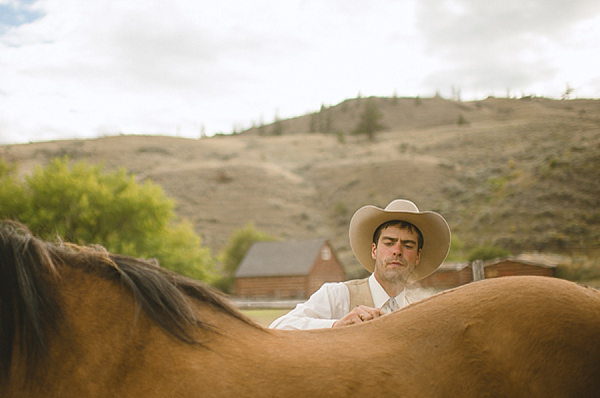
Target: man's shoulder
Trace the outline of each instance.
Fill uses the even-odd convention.
[[[368,281],[369,277],[365,277],[367,278],[349,280],[342,283],[345,284],[347,286],[353,286],[360,285],[368,283]]]
[[[326,282],[322,284],[321,288],[324,289],[338,289],[341,287],[346,286],[346,282]]]
[[[321,285],[319,289],[310,296],[323,296],[323,295],[331,297],[334,296],[338,296],[348,291],[348,285],[344,282],[326,282]]]

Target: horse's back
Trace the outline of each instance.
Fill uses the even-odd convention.
[[[485,396],[504,397],[563,397],[598,396],[600,390],[600,292],[564,280],[538,277],[509,277],[477,282],[425,299],[391,315],[366,323],[337,330],[331,329],[299,332],[273,331],[281,339],[274,344],[282,351],[280,360],[275,353],[270,358],[276,363],[297,364],[297,377],[315,378],[315,372],[319,374],[319,385],[329,385],[330,396],[384,396],[473,397]],[[349,391],[336,395],[329,382],[336,378]],[[300,364],[314,358],[315,363],[304,369]],[[305,386],[316,395],[324,394]],[[330,371],[318,364],[327,364]]]
[[[456,328],[462,328],[454,352],[449,355],[449,361],[454,356],[457,364],[462,363],[471,370],[476,370],[468,364],[476,364],[480,370],[470,375],[473,383],[497,385],[499,390],[508,388],[507,394],[514,396],[600,396],[600,291],[556,278],[540,277],[507,277],[478,282],[443,295],[420,308],[416,305],[414,310],[425,310],[429,306],[442,308],[460,324]],[[469,377],[447,363],[450,372],[465,378]]]

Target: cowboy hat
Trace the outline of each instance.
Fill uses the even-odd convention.
[[[408,200],[398,199],[393,201],[384,209],[370,205],[364,206],[355,212],[350,222],[349,231],[350,244],[354,254],[361,264],[370,272],[374,272],[375,262],[371,255],[372,251],[373,236],[377,228],[386,221],[399,220],[411,223],[421,231],[424,242],[420,258],[420,262],[414,271],[412,278],[416,280],[422,279],[434,272],[441,264],[448,254],[450,246],[450,230],[446,221],[440,214],[429,211],[420,211],[414,203]]]

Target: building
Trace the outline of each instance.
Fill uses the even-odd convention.
[[[421,287],[434,289],[438,291],[449,289],[466,284],[473,281],[473,274],[471,266],[468,262],[444,262],[434,273],[423,279],[419,283]]]
[[[314,240],[278,242],[257,242],[249,250],[235,274],[233,296],[241,298],[306,299],[320,287],[324,282],[337,282],[346,280],[345,272],[329,242],[324,239],[312,239]]]
[[[498,259],[482,262],[484,279],[506,276],[531,275],[555,277],[557,264],[553,262],[545,261],[535,261],[518,257],[507,257],[509,258]],[[444,290],[460,286],[474,281],[474,274],[473,263],[464,262],[460,263],[444,263],[432,274],[419,282],[422,287],[432,288],[436,290]]]

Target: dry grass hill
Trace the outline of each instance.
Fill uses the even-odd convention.
[[[150,179],[163,187],[166,193],[177,201],[177,214],[190,220],[207,245],[216,253],[224,246],[233,231],[252,221],[256,227],[280,239],[323,237],[330,239],[351,275],[361,269],[349,250],[347,231],[349,219],[355,210],[366,203],[384,207],[394,198],[410,198],[422,209],[438,211],[446,217],[456,239],[468,247],[486,244],[506,247],[515,254],[532,251],[587,255],[598,259],[600,252],[600,100],[553,100],[541,98],[506,99],[494,98],[472,102],[461,102],[435,98],[372,98],[382,115],[381,123],[387,127],[370,140],[365,136],[349,134],[358,123],[366,99],[353,99],[313,114],[280,121],[281,135],[269,135],[275,126],[261,126],[236,135],[194,139],[160,136],[125,135],[88,140],[59,141],[0,146],[0,157],[9,162],[16,162],[22,175],[30,173],[35,165],[44,165],[54,157],[68,155],[72,161],[85,161],[89,164],[103,163],[108,171],[123,167],[140,180]],[[310,133],[325,124],[331,133]]]

